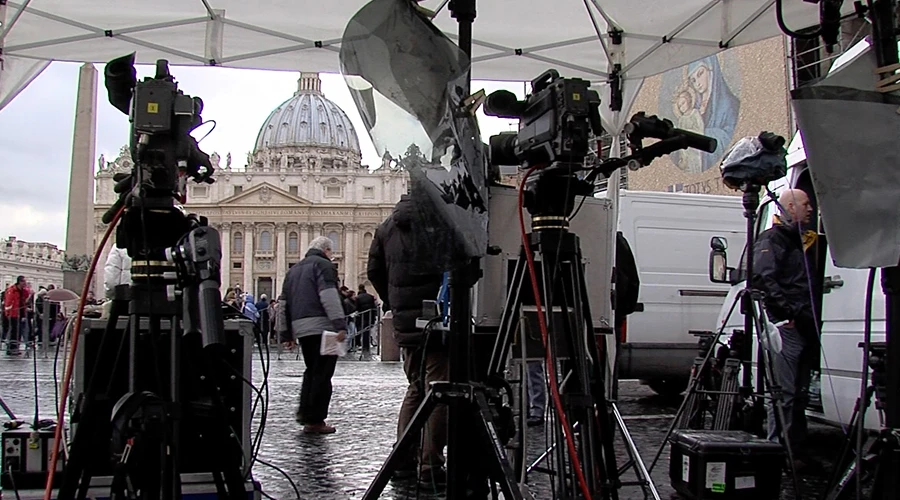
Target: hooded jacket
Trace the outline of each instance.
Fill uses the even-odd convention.
[[[810,290],[803,239],[796,224],[787,225],[779,222],[761,234],[754,246],[754,263],[752,287],[765,293],[763,302],[770,320],[776,323],[783,321],[808,322],[813,320]]]
[[[245,294],[244,301],[245,303],[242,311],[243,315],[252,321],[256,323],[259,319],[259,313],[255,303],[253,295],[249,294]]]
[[[397,204],[393,212],[377,229],[369,250],[367,276],[378,294],[393,313],[394,336],[401,347],[416,347],[420,345],[423,333],[416,325],[416,320],[421,314],[423,300],[433,300],[437,298],[442,280],[442,271],[426,274],[414,273],[413,269],[419,267],[411,260],[418,252],[412,246],[419,238],[415,238],[416,224],[413,204],[405,195]],[[441,336],[431,336],[439,340]]]
[[[105,293],[108,298],[113,298],[115,286],[126,285],[131,283],[131,267],[132,259],[127,255],[127,250],[113,245],[108,255],[104,269],[104,283]]]

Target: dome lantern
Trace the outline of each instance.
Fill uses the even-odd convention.
[[[302,93],[314,93],[321,94],[321,80],[318,73],[301,73],[300,77],[298,80],[298,90],[295,92],[295,96]]]

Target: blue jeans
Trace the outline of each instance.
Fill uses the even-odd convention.
[[[527,381],[528,403],[528,416],[532,418],[543,418],[546,406],[546,379],[544,375],[544,365],[542,361],[527,361]]]
[[[782,341],[782,349],[780,353],[769,352],[776,383],[781,386],[782,394],[784,422],[782,422],[783,436],[788,440],[795,454],[800,451],[807,436],[808,429],[805,411],[809,401],[809,386],[811,378],[811,371],[815,364],[815,358],[818,354],[818,343],[809,336],[805,336],[793,325],[781,325],[779,329]],[[778,441],[778,431],[776,427],[775,410],[773,404],[767,404],[768,440]]]

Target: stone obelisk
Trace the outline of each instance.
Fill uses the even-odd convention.
[[[68,214],[65,245],[66,261],[64,265],[64,287],[80,294],[86,274],[86,268],[93,253],[94,237],[94,176],[96,129],[96,103],[98,84],[98,72],[91,63],[85,63],[80,70],[78,84],[69,187]]]

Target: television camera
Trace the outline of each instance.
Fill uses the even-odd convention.
[[[191,226],[180,207],[187,199],[187,179],[191,178],[198,182],[213,183],[213,169],[208,155],[201,150],[190,132],[201,124],[202,99],[184,94],[178,87],[165,60],[157,61],[155,76],[138,82],[134,65],[134,53],[111,61],[105,69],[105,82],[110,104],[129,116],[132,123],[131,151],[134,167],[130,174],[117,174],[115,192],[121,196],[104,215],[102,221],[108,224],[122,208],[126,208],[117,238],[117,244],[128,249],[128,254],[134,258],[149,250],[156,250],[158,260],[165,260],[164,249],[174,246],[180,236],[187,232]],[[146,224],[176,228],[180,231],[137,231],[141,217]],[[143,209],[150,210],[153,216],[148,219]]]
[[[211,473],[219,498],[247,498],[244,476],[249,473],[236,426],[241,425],[228,420],[223,401],[229,378],[241,368],[229,355],[221,306],[221,244],[218,232],[208,225],[205,217],[184,213],[188,179],[212,184],[213,166],[190,132],[201,124],[202,100],[181,92],[165,60],[157,60],[155,76],[137,81],[133,53],[110,61],[105,68],[105,82],[110,103],[131,118],[132,171],[114,175],[117,199],[101,220],[116,227],[116,245],[126,249],[132,260],[132,284],[117,287],[105,331],[84,393],[80,396],[73,419],[78,421],[58,498],[70,500],[87,492],[94,474],[112,474],[111,494],[115,497],[139,490],[142,498],[181,498],[182,473],[200,471]],[[119,398],[101,388],[112,377],[122,352],[118,342],[107,341],[107,337],[124,337],[128,355],[128,392]],[[204,429],[197,443],[191,429],[199,424]],[[121,333],[118,318],[127,316],[127,328]],[[140,353],[155,353],[149,358]]]
[[[533,92],[522,101],[509,91],[502,90],[491,93],[484,101],[485,115],[521,120],[519,131],[501,133],[490,138],[490,164],[495,165],[521,165],[526,168],[534,166],[538,174],[526,188],[525,206],[533,216],[553,215],[568,216],[574,208],[575,197],[593,195],[594,188],[593,181],[600,175],[607,177],[624,165],[635,171],[660,157],[681,149],[692,148],[711,153],[717,149],[716,139],[673,127],[672,121],[638,111],[624,127],[633,155],[589,162],[591,137],[600,137],[603,131],[599,110],[600,102],[599,94],[590,88],[590,82],[579,78],[562,78],[556,70],[548,70],[531,82]],[[647,138],[660,140],[646,147],[642,143]],[[551,198],[543,195],[544,191],[557,194]],[[588,173],[576,178],[579,171]],[[570,196],[558,196],[566,192]]]

